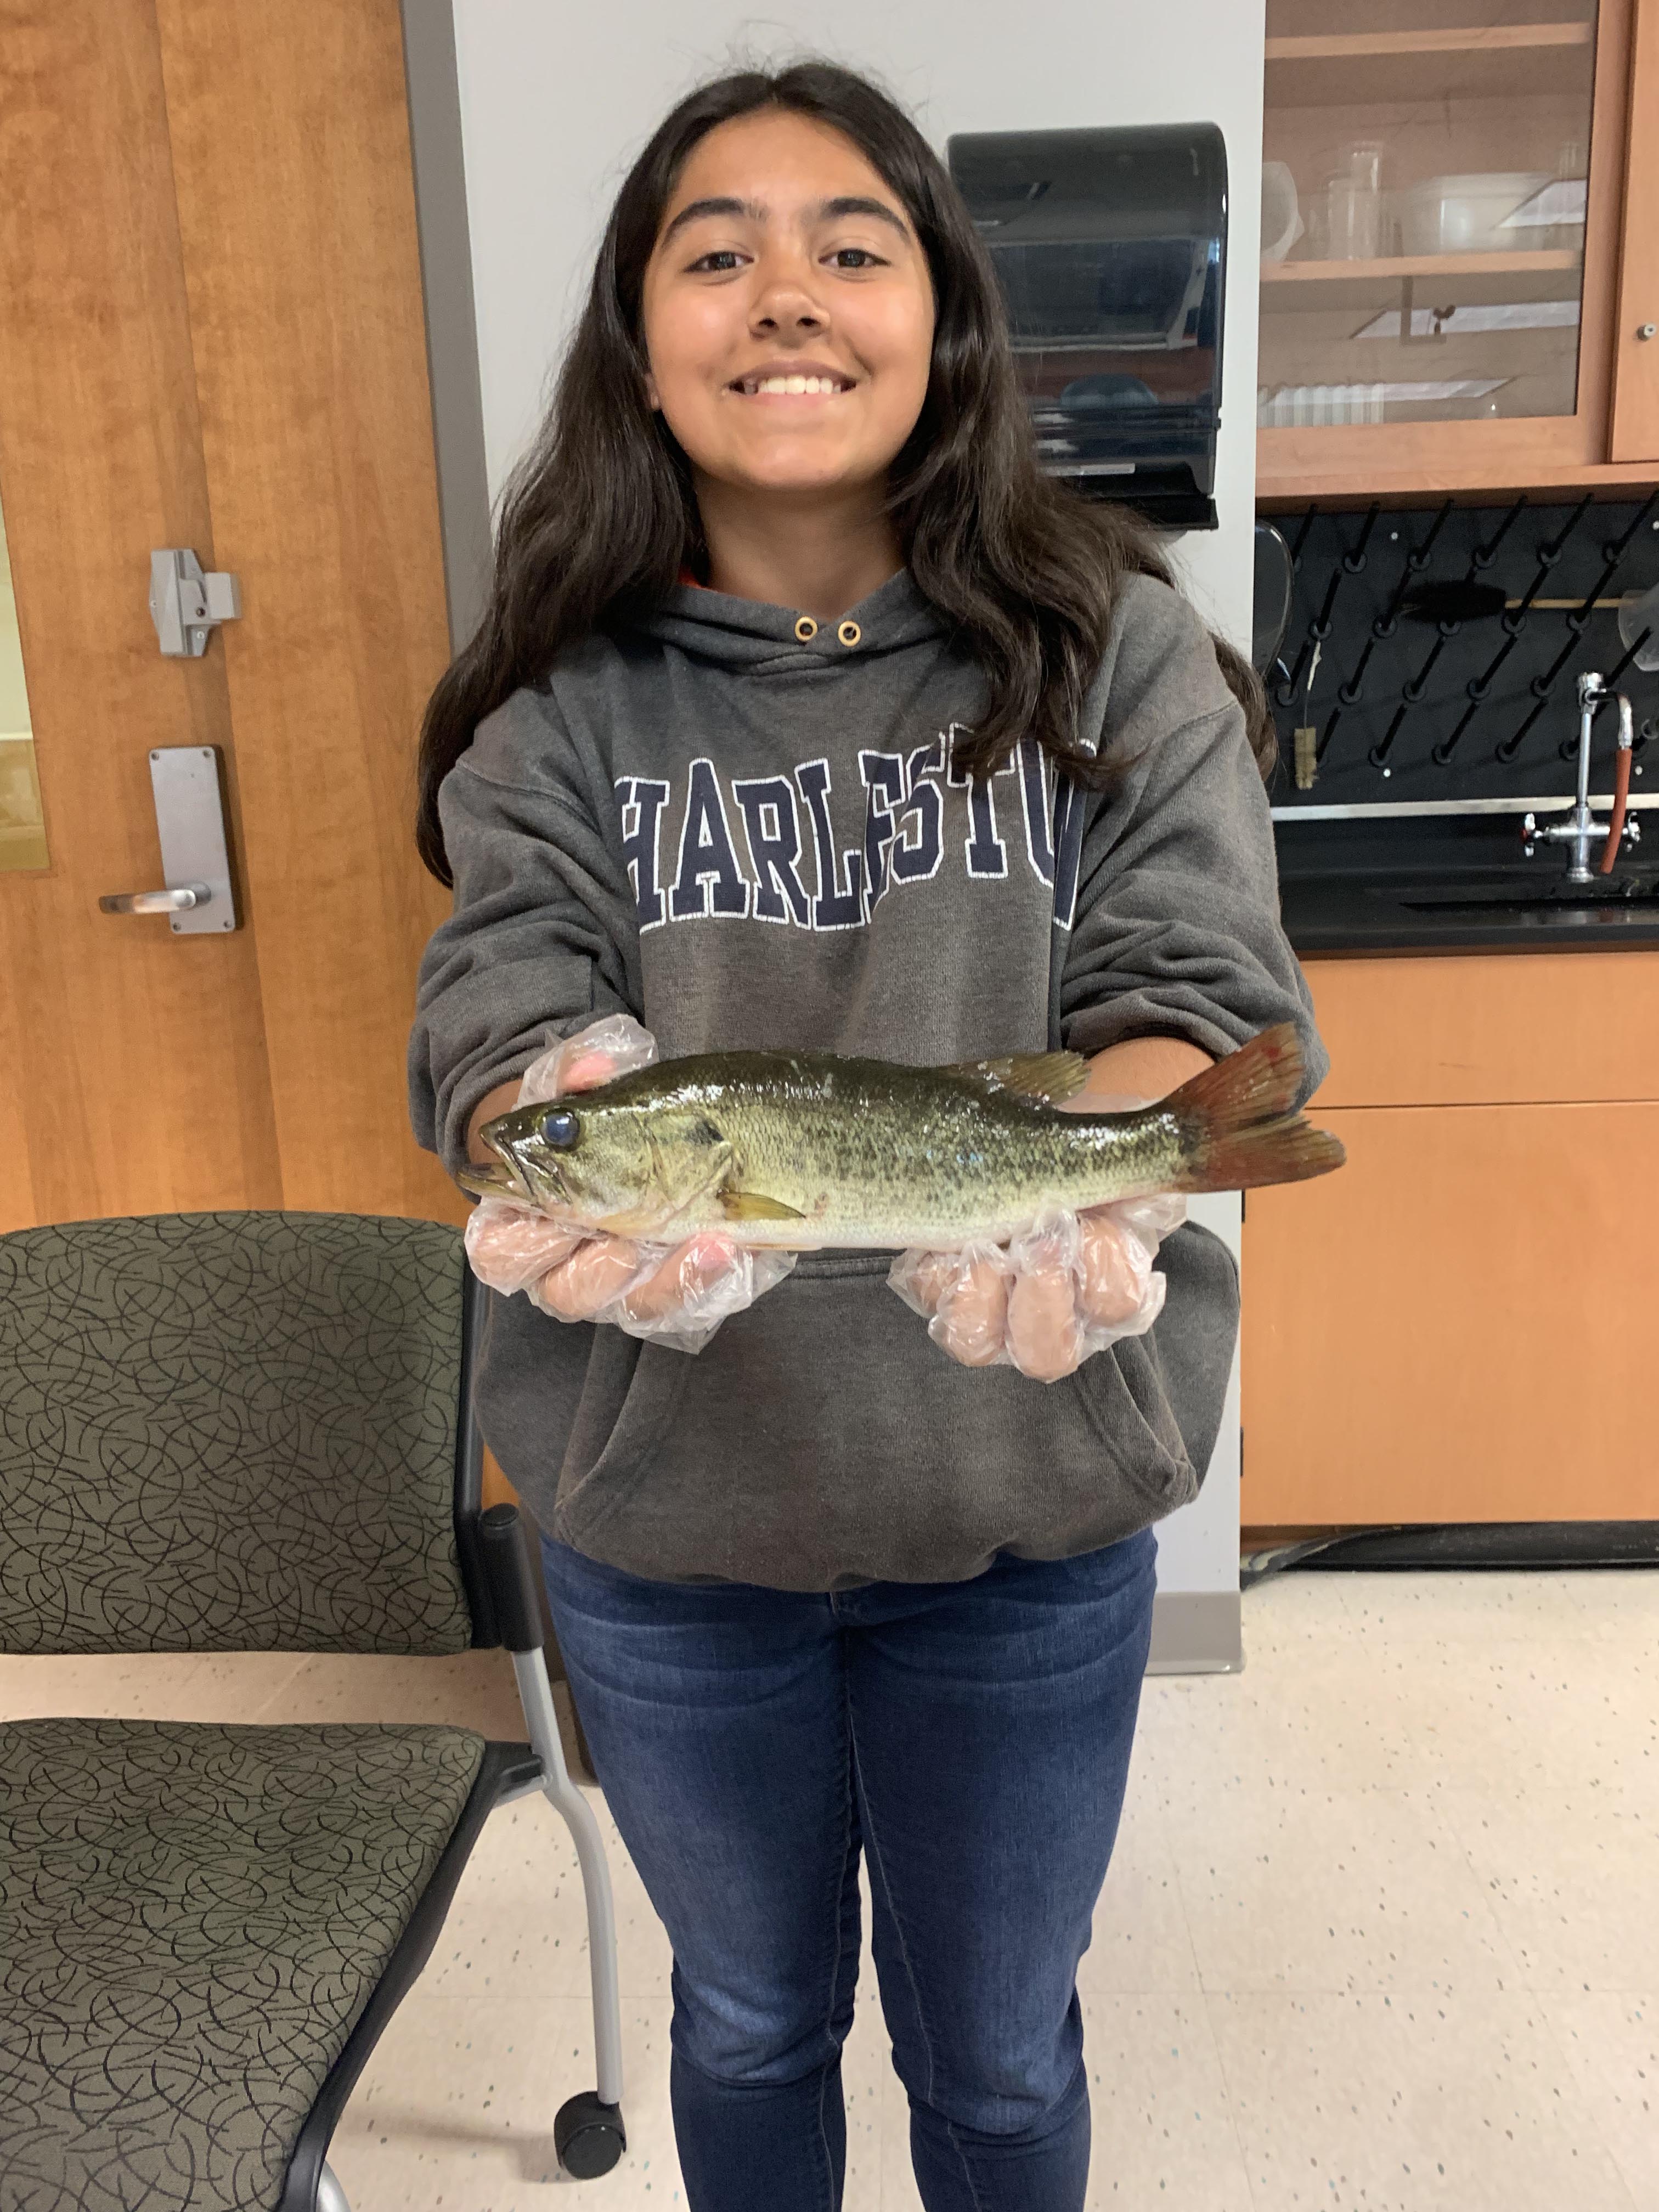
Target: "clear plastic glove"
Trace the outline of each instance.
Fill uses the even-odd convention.
[[[493,1195],[480,1200],[466,1226],[465,1245],[473,1270],[489,1286],[508,1294],[522,1290],[538,1310],[561,1320],[605,1322],[631,1334],[691,1353],[702,1349],[723,1321],[783,1279],[795,1264],[793,1253],[749,1250],[723,1235],[708,1231],[677,1244],[631,1240],[572,1227],[507,1199]],[[522,1077],[516,1103],[545,1103],[655,1063],[656,1042],[631,1016],[609,1016],[567,1039],[555,1039]]]
[[[1121,1337],[1143,1334],[1162,1312],[1167,1281],[1152,1266],[1160,1241],[1186,1219],[1186,1202],[1179,1194],[1161,1194],[1077,1212],[1054,1212],[1006,1246],[981,1242],[957,1252],[906,1251],[890,1269],[889,1283],[908,1306],[928,1321],[928,1334],[951,1356],[969,1367],[1006,1364],[1042,1382],[1057,1381]],[[1146,1101],[1091,1099],[1095,1111],[1133,1111]]]

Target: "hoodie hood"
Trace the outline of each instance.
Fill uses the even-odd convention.
[[[833,623],[820,623],[804,639],[797,625],[813,620],[800,609],[734,596],[694,584],[678,584],[663,607],[634,625],[641,634],[665,641],[695,658],[736,671],[757,672],[776,663],[796,673],[815,662],[836,668],[947,635],[953,625],[923,594],[907,567],[901,568]],[[844,642],[849,625],[857,631],[855,641]]]

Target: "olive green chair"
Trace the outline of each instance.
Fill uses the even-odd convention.
[[[614,1924],[604,1851],[592,1811],[566,1773],[548,1679],[538,1573],[515,1508],[480,1509],[481,1444],[470,1411],[471,1353],[483,1300],[453,1230],[428,1222],[293,1212],[170,1215],[72,1224],[0,1236],[0,1650],[15,1654],[267,1650],[437,1655],[503,1644],[513,1656],[530,1743],[495,1744],[462,1727],[393,1724],[270,1726],[54,1718],[0,1726],[0,2208],[15,2212],[346,2212],[325,2156],[333,2129],[375,2040],[429,1954],[470,1850],[494,1805],[543,1789],[572,1827],[587,1897],[599,2081],[557,2113],[555,2140],[573,2175],[605,2172],[623,2149]]]

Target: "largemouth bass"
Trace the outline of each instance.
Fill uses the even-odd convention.
[[[628,1237],[675,1240],[714,1229],[751,1247],[957,1249],[978,1240],[1007,1242],[1052,1211],[1078,1211],[1151,1193],[1233,1189],[1306,1179],[1341,1165],[1343,1146],[1291,1109],[1304,1070],[1294,1025],[1269,1029],[1157,1103],[1136,1113],[1060,1111],[1087,1079],[1087,1061],[1064,1052],[929,1068],[814,1053],[732,1052],[671,1060],[549,1103],[526,1105],[492,1120],[481,1132],[495,1160],[459,1177],[473,1194],[499,1195],[569,1222]]]

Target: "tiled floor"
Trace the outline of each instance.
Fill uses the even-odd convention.
[[[1149,1680],[1121,1837],[1081,1977],[1096,2106],[1092,2207],[1164,2212],[1659,2212],[1659,1576],[1637,1573],[1283,1577],[1246,1596],[1244,1674]],[[543,1801],[502,1808],[474,1856],[434,1957],[378,2050],[336,2136],[335,2163],[357,2212],[530,2212],[559,2187],[608,2212],[683,2204],[667,2110],[668,1950],[613,1832],[629,2076],[629,2153],[618,2173],[584,2185],[556,2179],[550,2118],[562,2097],[592,2081],[586,1950],[574,1851]],[[0,1711],[138,1712],[271,1720],[368,1716],[467,1719],[496,1735],[521,1734],[505,1662],[488,1653],[453,1662],[295,1661],[0,1662]],[[905,2124],[868,1968],[844,2071],[849,2114],[848,2212],[916,2212]]]

